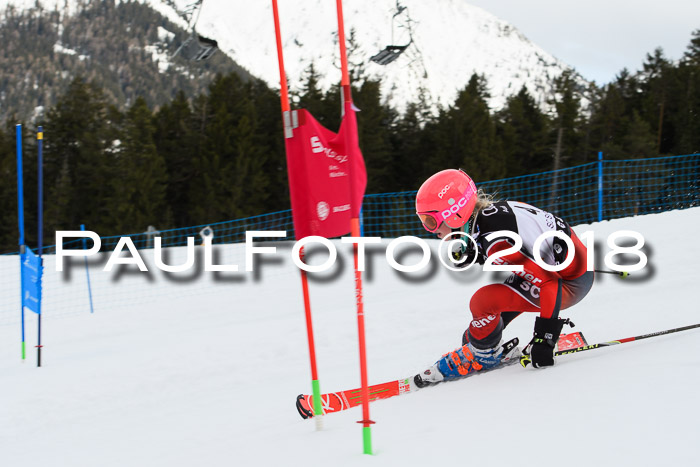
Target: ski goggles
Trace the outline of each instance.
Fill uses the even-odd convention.
[[[444,220],[439,217],[441,213],[433,211],[434,212],[421,212],[417,213],[422,223],[424,228],[431,233],[435,233]]]
[[[446,221],[442,220],[439,216],[440,213],[432,211],[434,212],[425,212],[417,213],[425,229],[432,233],[438,232],[437,231],[442,222],[446,222],[449,228],[454,229]],[[471,221],[468,221],[464,230],[466,232],[470,232]]]

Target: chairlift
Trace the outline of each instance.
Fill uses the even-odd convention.
[[[375,55],[370,58],[370,60],[381,65],[387,65],[391,63],[397,59],[410,44],[400,46],[390,45]]]
[[[200,35],[193,31],[192,35],[182,43],[182,44],[175,53],[174,56],[179,54],[181,56],[185,59],[191,61],[202,61],[211,57],[216,51],[218,47],[217,41]]]
[[[188,24],[187,29],[191,31],[191,35],[185,40],[173,55],[173,57],[179,54],[185,59],[191,61],[202,61],[208,59],[215,53],[218,48],[218,44],[216,40],[207,38],[198,34],[195,29],[201,9],[204,0],[198,0],[188,5],[182,12],[178,11],[178,13]]]
[[[391,42],[394,44],[394,21],[396,17],[400,15],[406,10],[407,20],[406,22],[409,33],[409,41],[406,45],[389,45],[384,49],[370,58],[370,60],[381,65],[388,65],[394,61],[412,44],[413,40],[410,27],[410,17],[408,17],[407,7],[401,6],[397,0],[397,5],[396,12],[392,17],[392,37]]]

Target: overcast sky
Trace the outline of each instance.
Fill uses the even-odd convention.
[[[534,43],[574,68],[586,78],[600,84],[609,83],[622,68],[627,67],[631,72],[640,69],[646,55],[658,47],[663,48],[666,57],[675,60],[681,58],[690,40],[692,31],[700,28],[700,0],[637,0],[633,1],[613,0],[588,0],[584,2],[569,0],[464,0],[469,3],[480,7],[513,25]]]

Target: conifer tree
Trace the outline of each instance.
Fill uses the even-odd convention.
[[[615,81],[606,85],[601,89],[599,98],[595,100],[592,105],[592,113],[589,123],[589,128],[593,136],[591,138],[592,144],[604,152],[606,158],[615,157],[621,152],[621,148],[617,140],[623,131],[621,123],[626,111],[627,103],[624,97],[625,87],[629,74],[628,70],[625,69],[617,76]]]
[[[505,175],[506,169],[500,146],[496,138],[495,125],[487,103],[488,93],[484,77],[474,74],[465,88],[460,91],[453,106],[440,112],[435,128],[435,150],[427,160],[430,173],[447,168],[463,168],[477,181],[481,181],[500,178]]]
[[[499,136],[501,140],[505,157],[507,161],[507,176],[515,176],[547,170],[551,167],[552,159],[552,151],[548,145],[549,123],[546,116],[537,105],[534,99],[523,85],[519,93],[508,98],[505,108],[499,114]]]
[[[425,173],[425,158],[433,151],[427,135],[431,132],[424,127],[429,127],[432,121],[427,115],[424,103],[420,101],[416,103],[409,103],[404,113],[397,121],[391,134],[393,153],[393,168],[397,186],[396,191],[415,190],[430,174]]]
[[[342,102],[341,93],[342,93],[340,85],[337,84],[330,87],[325,93],[323,102],[324,102],[323,111],[325,115],[323,120],[321,122],[324,126],[332,131],[338,131],[341,123]],[[357,88],[353,84],[353,96]]]
[[[693,32],[691,40],[685,53],[677,68],[677,74],[678,92],[680,100],[677,113],[671,117],[674,121],[678,131],[677,140],[674,145],[674,152],[680,154],[687,154],[700,152],[700,28]]]
[[[579,145],[581,140],[580,129],[581,124],[580,101],[580,90],[576,82],[574,74],[571,70],[566,70],[554,80],[553,96],[549,99],[555,110],[555,114],[553,118],[553,133],[550,137],[550,143],[553,148],[554,156],[553,170],[557,170],[568,165],[574,165],[585,160],[585,155],[579,152]]]
[[[218,76],[210,87],[209,96],[202,96],[195,104],[195,117],[198,134],[199,149],[193,162],[194,176],[189,193],[190,211],[196,224],[211,223],[233,218],[230,202],[230,187],[227,182],[230,170],[230,163],[233,159],[233,143],[230,129],[236,121],[234,113],[239,100],[243,98],[240,80],[230,76]]]
[[[197,157],[197,141],[195,137],[193,111],[184,93],[180,91],[170,103],[159,110],[154,117],[155,134],[153,138],[158,154],[164,158],[167,172],[168,184],[166,198],[173,220],[172,227],[184,226],[194,224],[189,214],[189,206],[188,196],[193,178],[194,171],[192,161]]]
[[[44,222],[47,232],[58,230],[75,230],[83,223],[91,230],[104,234],[113,233],[112,213],[108,209],[106,200],[111,197],[111,161],[107,150],[114,140],[110,131],[110,123],[107,119],[108,114],[104,96],[97,86],[87,83],[81,78],[76,78],[71,83],[67,91],[59,100],[56,106],[49,110],[44,130],[46,136],[44,146],[44,180],[46,197]]]
[[[684,61],[688,62],[695,65],[700,65],[700,28],[693,31],[690,43],[687,48],[686,52],[684,54]]]
[[[306,110],[312,114],[317,121],[325,126],[330,113],[328,108],[324,99],[324,94],[319,86],[319,75],[315,68],[314,62],[311,62],[304,72],[305,76],[305,80],[300,91],[297,95],[298,101],[298,107]],[[337,108],[332,110],[338,111]]]
[[[368,176],[367,193],[376,193],[397,190],[399,186],[395,171],[395,162],[392,157],[392,148],[390,134],[396,119],[396,113],[387,106],[381,103],[380,82],[372,80],[365,80],[358,89],[353,90],[353,102],[360,110],[357,115],[359,144],[364,158]]]
[[[0,180],[4,181],[0,185],[0,224],[0,253],[13,252],[18,251],[17,204],[16,169],[14,139],[9,132],[10,128],[6,132],[0,127]]]
[[[666,153],[671,149],[674,130],[671,121],[667,115],[675,110],[669,107],[672,76],[671,69],[671,64],[665,56],[661,48],[656,48],[652,54],[647,54],[641,74],[640,82],[643,95],[642,106],[640,114],[656,132],[656,154]]]
[[[203,145],[194,165],[196,175],[190,192],[192,205],[192,212],[198,223],[207,223],[258,214],[265,208],[269,193],[266,189],[270,180],[265,169],[267,149],[266,134],[261,128],[256,109],[256,83],[244,83],[235,74],[217,78],[210,88],[210,94],[201,115],[203,119],[202,126]]]
[[[231,168],[229,183],[231,188],[231,201],[233,208],[233,215],[239,218],[263,213],[270,197],[269,185],[270,179],[264,169],[267,159],[266,148],[258,143],[256,135],[258,131],[257,124],[257,118],[253,102],[248,100],[245,112],[237,122],[233,131],[234,145],[234,158]]]
[[[251,80],[250,85],[253,98],[252,102],[255,112],[256,137],[255,138],[256,144],[260,146],[265,156],[264,164],[262,169],[269,180],[265,208],[261,211],[252,214],[281,210],[279,206],[289,206],[289,200],[288,179],[286,169],[286,157],[282,126],[282,121],[280,117],[280,96],[274,92],[261,80]]]
[[[642,118],[636,110],[633,110],[631,118],[628,118],[625,127],[626,131],[620,139],[621,146],[622,146],[625,158],[633,158],[654,157],[656,154],[655,140],[649,124]]]
[[[116,153],[112,183],[112,193],[110,209],[114,216],[114,226],[121,233],[145,232],[149,225],[162,228],[170,224],[170,213],[166,203],[167,173],[164,159],[157,151],[153,139],[154,131],[151,112],[143,98],[137,98],[133,105],[126,113],[120,139],[121,143]]]

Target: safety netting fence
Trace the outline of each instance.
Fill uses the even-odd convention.
[[[700,206],[700,154],[628,160],[603,160],[565,169],[478,183],[478,187],[500,200],[515,200],[525,202],[555,213],[574,225]],[[96,307],[127,306],[135,301],[158,300],[160,292],[158,287],[142,287],[139,295],[129,291],[145,279],[135,274],[103,272],[108,252],[112,251],[122,237],[129,237],[135,246],[152,262],[155,238],[160,236],[162,248],[166,246],[169,264],[180,264],[186,260],[187,237],[193,237],[195,245],[201,245],[208,236],[216,249],[216,264],[239,264],[243,270],[244,254],[240,244],[246,241],[246,231],[286,231],[288,235],[275,241],[295,239],[291,209],[241,219],[160,231],[153,227],[144,232],[119,236],[101,237],[101,255],[88,259],[69,258],[70,274],[55,272],[55,246],[46,246],[42,314],[53,316],[90,312],[87,277],[91,278],[90,286]],[[362,220],[363,235],[389,238],[410,235],[426,238],[433,236],[422,228],[415,212],[415,191],[365,195],[363,203]],[[18,258],[16,254],[0,255],[0,281],[3,285],[1,294],[0,325],[15,323],[20,319],[19,305],[20,295]],[[216,280],[196,280],[203,275],[172,279],[183,281],[182,295],[190,295],[205,292],[218,284]],[[76,239],[63,243],[66,249],[89,248],[93,242]]]

